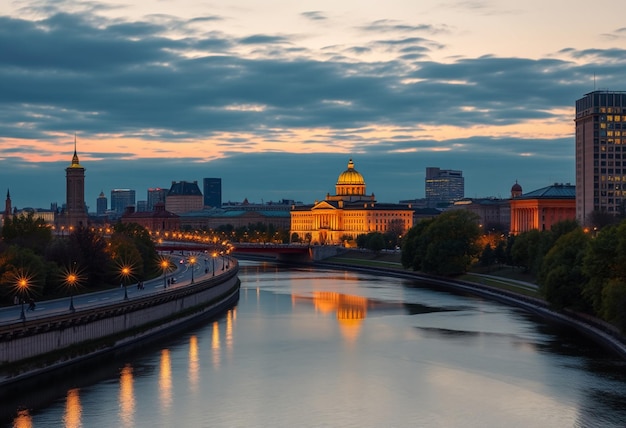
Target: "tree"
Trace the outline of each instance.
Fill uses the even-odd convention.
[[[580,227],[561,236],[544,257],[538,279],[542,291],[547,301],[556,307],[561,308],[569,307],[579,310],[584,310],[590,307],[583,297],[582,291],[587,279],[582,266],[589,242],[589,238]]]
[[[154,244],[147,229],[140,225],[135,223],[130,223],[124,224],[120,222],[115,225],[113,234],[111,238],[112,244],[120,234],[127,237],[140,255],[140,259],[132,262],[139,264],[135,267],[136,271],[135,276],[140,279],[159,275],[160,271],[156,262],[158,255]],[[130,252],[126,256],[131,257]]]
[[[39,217],[35,218],[32,211],[25,216],[21,215],[6,219],[2,231],[2,237],[7,244],[31,249],[36,253],[42,255],[47,245],[52,239],[52,233],[49,227],[43,219]]]
[[[427,232],[428,228],[434,221],[434,219],[423,219],[411,228],[407,233],[403,241],[402,246],[401,260],[402,264],[405,268],[411,268],[415,271],[422,270],[422,262],[426,253],[427,243],[428,245]]]
[[[618,233],[618,225],[612,225],[604,228],[590,241],[587,251],[583,260],[583,270],[588,279],[583,288],[582,293],[590,302],[595,312],[599,314],[602,312],[603,291],[604,287],[614,275],[614,267],[617,263]]]
[[[385,240],[383,234],[379,232],[370,232],[367,236],[366,248],[373,252],[378,253],[385,248]]]

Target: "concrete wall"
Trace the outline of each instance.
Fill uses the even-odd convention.
[[[221,275],[204,280],[192,285],[141,298],[68,314],[50,317],[0,329],[0,364],[12,363],[35,357],[47,355],[54,365],[65,361],[107,351],[145,338],[199,317],[208,317],[219,311],[225,302],[231,301],[238,295],[239,289],[238,269],[234,268]],[[6,380],[7,373],[1,373]]]

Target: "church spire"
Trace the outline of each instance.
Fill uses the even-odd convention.
[[[78,157],[77,152],[77,148],[76,135],[75,133],[74,148],[74,152],[71,164],[71,166],[80,166]]]

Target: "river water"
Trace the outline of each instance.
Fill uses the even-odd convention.
[[[626,363],[567,327],[551,324],[521,310],[479,298],[426,286],[416,281],[360,274],[352,272],[279,267],[268,263],[242,262],[240,299],[237,305],[221,316],[193,330],[87,369],[79,368],[59,379],[42,379],[39,386],[2,405],[9,427],[456,427],[626,427]]]

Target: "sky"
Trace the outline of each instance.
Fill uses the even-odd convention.
[[[557,183],[575,183],[574,101],[594,90],[626,91],[626,4],[617,0],[575,1],[568,0],[482,1],[387,0],[383,1],[195,0],[136,0],[127,5],[118,1],[11,0],[0,2],[0,197],[9,189],[14,207],[45,207],[65,201],[65,169],[72,160],[75,140],[81,165],[86,168],[85,200],[93,212],[98,194],[117,188],[135,188],[138,200],[145,200],[148,187],[170,188],[172,181],[199,181],[206,177],[222,177],[223,202],[264,202],[288,199],[311,203],[335,192],[335,182],[351,158],[365,179],[368,194],[374,193],[379,203],[424,197],[425,167],[463,170],[466,197],[509,197],[511,187],[517,180],[527,192]]]

